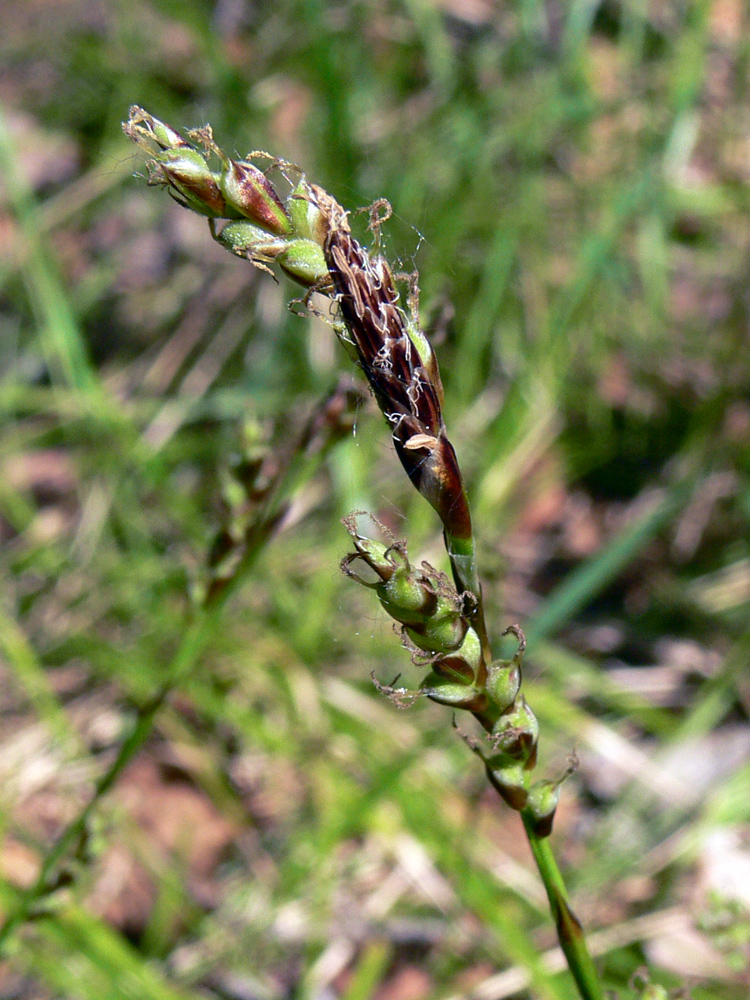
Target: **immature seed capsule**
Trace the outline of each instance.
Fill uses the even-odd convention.
[[[405,625],[420,625],[427,621],[435,612],[438,602],[437,596],[432,589],[425,586],[408,564],[396,568],[389,579],[377,588],[382,606],[394,619]]]
[[[499,767],[487,765],[487,773],[491,783],[510,807],[519,811],[525,807],[528,795],[526,787],[526,777],[524,767],[517,763],[510,762]]]
[[[520,689],[521,681],[521,674],[519,665],[507,660],[494,660],[489,665],[486,686],[487,694],[497,709],[504,713],[514,702]]]
[[[457,680],[464,684],[473,684],[482,659],[481,643],[475,630],[469,627],[461,645],[455,652],[445,654],[437,659],[433,665],[433,673],[443,677]]]
[[[282,238],[272,236],[255,224],[243,219],[227,223],[216,237],[217,241],[226,248],[239,256],[248,257],[261,256],[268,259],[277,258],[287,247],[287,241]]]
[[[464,682],[448,680],[433,672],[427,675],[420,686],[420,692],[427,697],[439,704],[458,709],[469,709],[479,693],[472,685]]]
[[[538,722],[523,695],[519,695],[512,709],[500,717],[493,727],[491,735],[493,746],[499,754],[512,758],[521,763],[528,769],[533,767],[536,760],[536,752],[539,730]]]
[[[328,221],[318,206],[315,192],[322,190],[302,179],[293,190],[287,201],[287,208],[293,224],[295,233],[301,237],[312,240],[322,247],[328,232]]]
[[[219,183],[227,204],[236,210],[239,215],[246,217],[266,231],[279,236],[291,235],[292,223],[278,195],[270,182],[259,168],[246,161],[225,160]]]
[[[219,178],[212,172],[199,152],[188,147],[182,147],[176,150],[165,150],[158,155],[152,175],[153,180],[167,184],[185,202],[187,206],[197,212],[213,218],[231,217],[237,214],[227,204],[218,184]]]
[[[331,281],[322,248],[316,243],[309,239],[288,240],[285,247],[276,259],[282,270],[291,278],[306,287],[310,288],[314,286],[322,291]]]
[[[452,604],[444,598],[439,597],[437,612],[418,628],[407,627],[406,631],[408,635],[417,646],[426,652],[435,653],[448,653],[458,649],[465,637],[468,627],[468,622]]]
[[[555,812],[559,801],[560,789],[560,781],[539,780],[530,787],[527,804],[527,808],[534,821],[534,832],[541,837],[549,836],[552,830]]]

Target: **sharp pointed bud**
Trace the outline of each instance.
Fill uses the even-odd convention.
[[[288,276],[305,287],[323,291],[330,286],[331,281],[322,247],[309,239],[296,239],[287,241],[284,250],[277,258],[277,263]]]
[[[223,157],[224,163],[220,179],[221,190],[227,202],[238,214],[247,218],[265,230],[277,236],[286,236],[292,233],[292,223],[275,189],[262,171],[254,165],[246,161],[232,161]]]
[[[536,761],[536,752],[539,730],[538,722],[523,695],[519,695],[513,708],[499,718],[493,727],[491,736],[495,750],[501,755],[509,757],[521,763],[528,769],[532,768]]]
[[[215,175],[209,170],[200,154],[191,149],[177,151],[169,150],[163,154],[154,173],[156,179],[164,182],[175,192],[178,201],[182,201],[187,208],[216,219],[227,216],[227,205],[217,183]]]
[[[310,184],[303,178],[293,190],[287,202],[287,206],[294,228],[295,233],[304,238],[312,240],[322,247],[328,232],[328,221],[319,208],[316,196],[316,187]]]
[[[219,187],[217,176],[210,170],[203,157],[198,151],[188,148],[176,150],[167,150],[160,154],[152,174],[154,180],[167,185],[184,205],[199,213],[215,218],[220,218],[235,214],[230,211]]]

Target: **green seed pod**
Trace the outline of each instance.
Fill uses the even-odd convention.
[[[293,190],[287,201],[287,209],[292,221],[295,233],[302,238],[309,239],[322,247],[328,231],[328,222],[318,206],[314,195],[315,189],[303,178]]]
[[[526,806],[528,795],[526,787],[526,774],[523,766],[516,763],[509,763],[499,767],[487,765],[487,774],[490,782],[509,806],[515,810],[520,811]]]
[[[420,625],[427,621],[435,612],[438,600],[434,591],[426,586],[408,564],[396,568],[390,578],[378,588],[378,595],[385,610],[395,619],[404,625]]]
[[[444,677],[455,680],[465,684],[474,682],[482,659],[481,643],[475,630],[469,627],[461,645],[455,652],[446,654],[434,662],[433,669],[435,674]]]
[[[222,155],[224,166],[219,181],[219,185],[228,205],[234,209],[238,215],[246,217],[266,231],[278,236],[286,236],[292,234],[292,223],[274,188],[261,170],[247,161],[226,160]]]
[[[470,684],[441,677],[436,673],[432,672],[424,678],[419,691],[436,703],[457,709],[469,709],[478,696],[477,690]]]
[[[159,154],[152,176],[155,181],[167,184],[173,190],[186,207],[212,218],[233,217],[237,214],[228,206],[218,183],[219,178],[210,170],[202,154],[186,146],[176,150],[166,150]]]
[[[407,634],[420,649],[432,653],[447,653],[455,651],[461,646],[468,628],[468,621],[444,598],[438,596],[438,608],[435,615],[417,629],[407,627]]]
[[[277,262],[281,268],[289,277],[308,288],[315,286],[322,289],[331,281],[322,248],[316,243],[309,239],[296,239],[288,241],[285,248],[277,258]]]
[[[536,751],[539,729],[538,721],[528,705],[523,695],[519,695],[512,709],[500,717],[493,727],[491,735],[494,747],[498,753],[520,762],[528,769],[532,768],[536,761]]]
[[[500,712],[505,712],[515,701],[521,686],[521,675],[519,666],[511,661],[501,660],[494,660],[489,664],[486,685],[486,691],[489,698]]]
[[[286,240],[270,236],[266,231],[246,220],[228,222],[216,237],[217,241],[233,253],[243,257],[252,257],[261,256],[268,259],[275,259],[284,252],[288,245]]]
[[[528,793],[527,810],[532,815],[534,831],[538,836],[543,837],[549,836],[552,830],[554,816],[559,800],[561,781],[554,782],[549,780],[539,780],[532,785]]]

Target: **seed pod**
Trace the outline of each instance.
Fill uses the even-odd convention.
[[[228,160],[221,151],[216,150],[223,162],[223,168],[219,180],[219,185],[228,205],[240,216],[246,217],[266,231],[279,236],[289,236],[292,232],[292,223],[275,189],[263,172],[257,167],[246,161]]]
[[[232,217],[236,214],[227,204],[219,186],[217,176],[210,170],[203,157],[199,152],[190,148],[181,148],[177,150],[167,150],[159,154],[151,170],[151,180],[169,187],[184,206],[212,218]]]
[[[510,807],[518,811],[522,810],[526,806],[528,795],[526,784],[526,774],[523,766],[516,763],[510,762],[501,766],[493,766],[488,763],[486,767],[488,777],[491,783]]]
[[[443,597],[439,595],[437,612],[418,628],[408,626],[406,630],[408,636],[420,649],[430,653],[447,653],[457,650],[463,642],[468,628],[468,621],[462,614]]]
[[[420,693],[429,698],[436,703],[457,709],[470,709],[479,695],[479,691],[470,684],[457,680],[448,680],[431,671],[425,678],[420,686]]]
[[[500,660],[494,660],[489,664],[486,685],[486,691],[489,698],[500,712],[505,712],[515,701],[520,689],[521,681],[520,667],[512,661]]]
[[[301,239],[288,240],[283,250],[276,259],[282,270],[291,278],[306,287],[324,291],[329,287],[331,281],[322,248],[316,243],[309,239]]]
[[[406,625],[419,625],[425,623],[435,613],[438,603],[438,597],[432,588],[425,585],[425,578],[420,574],[415,573],[407,563],[395,569],[388,581],[377,587],[378,595],[385,610],[397,621]]]
[[[527,808],[533,819],[533,830],[539,837],[547,837],[551,834],[555,812],[559,801],[561,781],[539,780],[530,787],[527,804]]]
[[[216,240],[227,249],[239,256],[252,258],[258,256],[275,259],[284,252],[288,245],[287,241],[281,238],[271,236],[258,226],[246,220],[227,222],[216,236]]]
[[[437,674],[448,677],[459,678],[473,683],[482,661],[482,652],[480,640],[475,630],[469,626],[466,632],[463,642],[456,651],[442,656],[434,662],[433,669]]]
[[[538,722],[526,701],[524,696],[520,694],[511,710],[501,716],[493,727],[491,735],[494,749],[501,755],[509,757],[523,764],[528,769],[532,768],[536,761],[536,751],[539,729]]]
[[[311,185],[303,178],[293,190],[287,201],[287,208],[296,234],[303,238],[312,240],[323,248],[328,230],[328,221],[319,207],[316,194],[322,190],[315,185]]]

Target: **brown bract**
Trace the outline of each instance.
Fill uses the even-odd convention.
[[[438,513],[448,533],[458,538],[470,538],[471,530],[469,508],[454,450],[446,434],[442,416],[439,384],[428,373],[408,333],[406,318],[401,308],[391,269],[383,256],[372,257],[351,235],[345,211],[328,195],[321,206],[329,217],[329,231],[324,246],[326,261],[334,283],[336,300],[369,384],[382,411],[391,426],[394,445],[401,462],[411,481]]]

